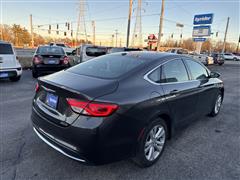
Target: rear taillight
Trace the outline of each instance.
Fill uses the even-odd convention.
[[[33,60],[34,64],[41,64],[42,63],[42,59],[38,56],[34,56]]]
[[[64,56],[62,60],[63,62],[63,64],[68,64],[69,63],[69,59],[68,56]]]
[[[38,82],[37,84],[36,82],[35,91],[36,92],[38,92],[40,87],[39,86]]]
[[[118,109],[118,105],[114,104],[107,103],[93,102],[80,101],[75,99],[68,98],[67,100],[73,111],[74,111],[77,113],[78,113],[90,116],[99,117],[103,117],[111,115],[114,112]]]

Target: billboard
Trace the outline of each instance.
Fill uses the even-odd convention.
[[[207,14],[203,14],[197,15],[194,16],[193,24],[196,25],[211,24],[212,24],[213,20],[213,14],[211,13]]]
[[[196,42],[204,42],[208,39],[204,38],[193,38],[193,41]]]
[[[192,35],[193,37],[197,37],[210,36],[211,32],[211,27],[209,26],[195,26],[193,27],[193,31]]]

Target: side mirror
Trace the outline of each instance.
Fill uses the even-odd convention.
[[[72,56],[76,55],[76,50],[73,50],[71,53],[71,55],[74,55]]]
[[[216,72],[211,72],[210,74],[210,78],[219,78],[221,76],[220,73]]]

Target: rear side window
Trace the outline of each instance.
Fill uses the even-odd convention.
[[[148,75],[148,78],[152,81],[156,83],[160,83],[160,68],[158,68],[152,72]]]
[[[177,59],[166,63],[167,64],[162,65],[161,82],[162,83],[166,83],[181,82],[189,80],[187,72],[185,66],[182,61],[181,59]]]
[[[61,47],[53,46],[47,46],[45,47],[40,47],[38,48],[36,53],[38,54],[45,55],[63,55],[65,54],[63,49]]]
[[[191,73],[194,80],[198,80],[205,79],[208,77],[208,73],[206,69],[200,64],[199,63],[189,59],[185,59],[186,62],[189,68]]]
[[[96,57],[103,55],[105,55],[107,51],[107,49],[106,48],[94,47],[88,47],[87,46],[86,51],[87,56],[91,56]]]
[[[108,78],[106,79],[116,78],[121,76],[138,67],[145,63],[146,59],[141,59],[133,56],[123,55],[109,54],[111,55],[101,56],[75,66],[67,70],[67,71],[78,74],[82,75],[91,76],[99,78]]]
[[[9,44],[0,44],[0,54],[14,54],[13,51],[12,46]]]

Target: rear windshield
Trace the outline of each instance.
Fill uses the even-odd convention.
[[[98,56],[105,55],[107,51],[107,49],[106,48],[98,47],[88,47],[87,46],[86,51],[87,56],[97,57]]]
[[[146,62],[146,60],[131,56],[127,55],[115,54],[110,54],[112,55],[107,55],[96,58],[80,64],[69,69],[67,71],[81,75],[91,76],[99,78],[104,78],[108,79],[115,78],[119,77],[139,66],[140,66]]]
[[[13,54],[13,50],[11,45],[9,44],[0,44],[0,54]]]
[[[51,46],[47,46],[45,47],[40,47],[38,48],[36,53],[38,54],[45,55],[50,55],[48,54],[55,55],[64,55],[64,51],[61,47]]]

